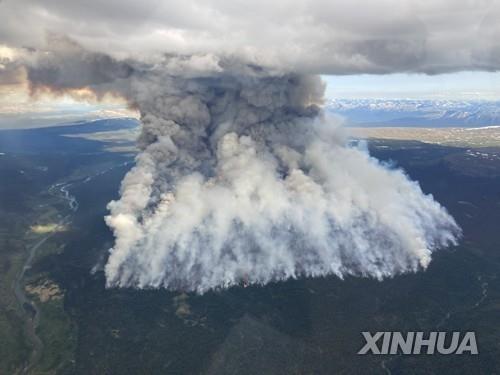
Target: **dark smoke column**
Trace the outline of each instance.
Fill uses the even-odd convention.
[[[143,125],[136,165],[123,180],[120,200],[109,203],[110,215],[105,219],[117,238],[106,266],[107,285],[193,290],[202,293],[210,289],[225,288],[243,281],[262,284],[291,277],[352,274],[379,278],[427,267],[434,249],[455,243],[459,230],[452,217],[430,196],[424,195],[417,184],[409,180],[400,170],[388,170],[361,149],[347,146],[343,133],[334,120],[326,118],[320,110],[324,87],[319,77],[268,71],[261,68],[205,56],[169,57],[163,64],[133,73],[124,93],[140,111]]]

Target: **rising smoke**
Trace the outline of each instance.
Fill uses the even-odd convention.
[[[123,180],[120,200],[109,203],[110,215],[105,219],[117,239],[105,269],[108,286],[161,287],[203,292],[240,283],[259,284],[303,276],[358,275],[380,278],[428,267],[433,250],[455,243],[458,229],[453,219],[431,196],[423,194],[417,183],[410,181],[402,171],[385,167],[360,147],[349,146],[346,138],[335,120],[325,117],[320,108],[324,87],[319,77],[271,71],[205,56],[182,59],[172,58],[151,70],[134,75],[129,90],[130,99],[140,111],[143,127],[139,142],[141,150],[136,160],[136,165]]]
[[[119,199],[110,203],[106,222],[113,231],[116,239],[105,268],[107,286],[180,289],[201,293],[238,284],[260,284],[304,276],[353,275],[382,278],[426,268],[434,250],[455,243],[460,230],[445,209],[400,170],[389,168],[370,156],[362,146],[351,146],[337,119],[330,118],[321,111],[324,87],[320,77],[246,63],[240,58],[222,57],[211,54],[169,55],[154,63],[118,60],[101,53],[91,53],[70,42],[58,40],[51,53],[28,59],[26,75],[32,91],[48,90],[57,92],[79,87],[88,87],[98,96],[110,93],[124,97],[141,115],[142,126],[136,163],[123,180]]]

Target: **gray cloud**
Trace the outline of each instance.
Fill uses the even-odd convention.
[[[62,34],[81,43],[86,49],[122,58],[131,57],[137,60],[151,60],[162,53],[207,54],[235,57],[258,65],[312,73],[386,73],[402,71],[436,73],[467,69],[497,70],[500,64],[497,41],[500,35],[498,24],[499,4],[493,0],[440,0],[431,2],[419,0],[384,0],[380,1],[352,0],[319,1],[301,0],[291,2],[283,0],[268,1],[260,0],[249,2],[238,0],[226,2],[215,0],[198,1],[186,0],[145,0],[138,3],[130,0],[71,2],[60,0],[41,2],[33,0],[6,0],[0,4],[0,41],[13,46],[44,47],[46,32]]]

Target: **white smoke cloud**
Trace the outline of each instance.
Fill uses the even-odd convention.
[[[495,6],[487,0],[479,9],[467,1],[462,12],[449,13],[451,1],[432,2],[433,6],[419,1],[346,2],[298,1],[293,7],[287,2],[255,1],[249,10],[246,2],[145,1],[139,8],[129,1],[72,3],[57,0],[41,4],[30,0],[0,2],[0,42],[16,48],[20,58],[3,64],[0,81],[27,80],[32,92],[47,91],[57,94],[83,88],[100,97],[110,93],[122,97],[141,114],[142,127],[136,164],[122,182],[120,199],[110,203],[106,221],[116,238],[105,269],[107,285],[180,289],[203,292],[244,282],[263,284],[292,277],[330,275],[356,275],[380,278],[426,268],[434,250],[456,243],[460,231],[452,217],[431,196],[426,194],[400,170],[390,169],[369,156],[365,149],[350,146],[336,120],[323,117],[320,107],[325,87],[319,78],[306,73],[383,73],[406,71],[431,73],[464,69],[498,69],[498,54],[491,41],[496,40],[497,28],[485,14]],[[478,41],[472,39],[473,31],[483,30],[486,39]],[[15,22],[15,15],[24,15],[26,23]],[[49,30],[48,43],[39,39]],[[448,42],[453,50],[442,48]],[[25,24],[33,25],[28,33]]]
[[[105,268],[108,286],[161,287],[201,292],[231,286],[241,282],[264,284],[270,281],[305,276],[338,275],[360,275],[380,278],[428,267],[433,250],[455,243],[459,230],[451,216],[431,196],[423,194],[417,183],[410,181],[402,171],[386,168],[361,148],[348,146],[342,131],[333,119],[324,118],[316,104],[321,102],[324,87],[319,78],[292,74],[274,75],[259,71],[249,74],[232,74],[233,64],[226,68],[221,61],[220,68],[205,76],[183,78],[166,74],[164,69],[148,73],[132,84],[131,91],[142,114],[143,130],[140,141],[142,148],[136,165],[123,180],[120,200],[109,203],[110,214],[105,220],[115,233],[116,242]]]

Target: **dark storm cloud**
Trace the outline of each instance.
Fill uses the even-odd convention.
[[[35,62],[26,65],[27,78],[33,92],[39,89],[62,90],[92,86],[96,92],[101,88],[106,91],[113,89],[109,86],[115,86],[117,81],[125,79],[131,76],[134,69],[131,64],[124,61],[119,61],[103,53],[97,52],[90,52],[84,49],[79,45],[66,38],[53,35],[49,38],[48,45],[51,51],[36,55]]]
[[[5,0],[0,5],[0,41],[14,47],[27,46],[43,49],[46,32],[62,34],[81,43],[86,49],[102,52],[117,57],[131,57],[145,61],[163,53],[206,53],[235,56],[258,65],[298,71],[339,74],[354,73],[424,72],[437,73],[468,69],[496,70],[500,65],[498,40],[500,35],[498,24],[499,4],[495,0],[459,1],[386,0],[378,1],[357,0],[313,1],[241,1],[146,0],[139,2],[128,0],[97,1],[91,0],[84,2],[56,0],[41,2],[33,0]]]

